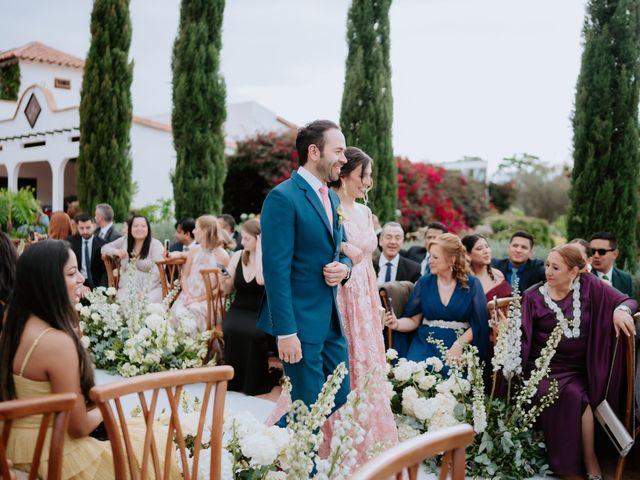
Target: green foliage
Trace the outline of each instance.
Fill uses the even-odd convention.
[[[549,223],[544,219],[524,216],[515,212],[508,212],[501,215],[492,215],[484,219],[483,223],[490,226],[493,231],[491,238],[495,240],[508,240],[515,231],[520,230],[526,230],[534,236],[536,244],[550,247],[554,245],[551,235]]]
[[[128,0],[94,0],[91,20],[91,44],[86,61],[82,87],[80,107],[80,144],[77,165],[77,176],[78,198],[84,211],[93,211],[97,203],[107,202],[113,207],[116,221],[122,221],[127,217],[133,192],[131,177],[132,163],[130,155],[130,132],[132,113],[132,106],[130,89],[133,73],[133,65],[128,59],[131,36],[131,25]]]
[[[20,87],[20,70],[18,62],[7,66],[0,67],[0,100],[7,100],[14,101],[18,100],[18,96]]]
[[[137,209],[137,212],[142,215],[146,216],[150,223],[161,223],[170,222],[174,219],[173,206],[173,200],[161,198],[155,204],[147,205]]]
[[[290,177],[292,171],[298,167],[297,154],[295,147],[295,138],[290,134],[262,133],[252,137],[238,142],[235,155],[229,159],[228,173],[224,186],[224,195],[223,210],[238,219],[244,213],[259,213],[267,193],[275,186]]]
[[[393,153],[392,138],[393,104],[391,84],[389,17],[391,0],[353,0],[349,12],[347,27],[348,52],[340,121],[348,145],[360,148],[374,160],[373,177],[373,188],[369,195],[372,211],[377,214],[381,222],[394,220],[397,206],[397,171]]]
[[[11,191],[7,189],[0,189],[0,224],[5,231],[11,231],[11,229],[23,225],[30,225],[35,223],[37,214],[40,209],[40,205],[36,199],[34,190],[30,187],[25,187],[16,192]]]
[[[550,473],[546,457],[546,450],[543,433],[533,429],[522,432],[514,433],[507,426],[505,420],[511,413],[511,408],[501,399],[492,399],[490,410],[492,414],[487,417],[488,424],[486,429],[472,444],[467,447],[467,474],[472,478],[494,478],[518,480],[535,476],[544,476]]]
[[[226,173],[224,129],[223,125],[226,118],[226,89],[223,77],[219,74],[222,25],[225,2],[221,0],[183,0],[181,6],[179,29],[173,48],[172,66],[173,74],[173,107],[172,116],[173,136],[176,153],[176,168],[172,175],[173,191],[177,219],[189,216],[195,217],[208,213],[217,213],[222,210],[223,190]]]
[[[493,207],[500,213],[501,213],[510,208],[514,202],[516,197],[516,189],[515,182],[511,181],[503,183],[498,183],[490,182],[488,186],[490,201]]]
[[[636,0],[589,0],[583,29],[584,45],[581,69],[577,83],[573,124],[574,165],[572,178],[571,207],[568,224],[568,236],[588,238],[595,231],[609,231],[616,234],[619,244],[618,266],[622,266],[627,262],[630,269],[635,269],[636,256],[635,220],[638,215],[638,176],[640,161],[638,120],[640,39],[640,2]]]

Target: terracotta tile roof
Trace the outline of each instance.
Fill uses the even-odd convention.
[[[0,62],[16,58],[20,60],[26,60],[44,63],[55,64],[76,68],[84,68],[85,63],[83,59],[71,55],[60,51],[39,42],[32,42],[23,46],[0,53]]]

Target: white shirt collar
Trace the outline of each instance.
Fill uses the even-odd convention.
[[[612,281],[613,266],[611,266],[611,267],[607,272],[603,272],[597,271],[596,272],[599,278],[601,278],[601,279],[606,275],[609,281]]]
[[[309,171],[302,166],[297,169],[297,171],[300,176],[306,181],[307,181],[317,194],[320,195],[319,190],[322,186],[328,186]]]
[[[394,257],[394,259],[390,260],[385,257],[384,254],[381,254],[379,260],[379,268],[386,267],[387,262],[391,262],[393,264],[393,268],[397,270],[398,267],[400,256],[399,254]]]

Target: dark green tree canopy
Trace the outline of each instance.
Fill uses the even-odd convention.
[[[91,44],[85,65],[80,106],[80,151],[77,164],[78,196],[82,209],[91,212],[97,203],[106,202],[112,205],[117,221],[123,221],[128,213],[133,193],[131,176],[132,164],[130,156],[130,131],[132,115],[132,106],[130,89],[133,75],[133,63],[128,60],[131,37],[131,25],[128,0],[94,0],[91,20]]]
[[[226,173],[224,134],[223,124],[226,119],[226,89],[224,80],[219,73],[222,25],[225,2],[221,0],[182,0],[179,29],[174,45],[172,62],[173,76],[173,110],[172,114],[173,136],[177,157],[175,170],[172,176],[176,217],[197,216],[207,213],[220,213],[222,208],[223,189]]]
[[[392,144],[393,103],[391,83],[389,10],[392,0],[353,0],[348,16],[347,31],[348,52],[340,121],[348,145],[360,148],[374,160],[373,177],[373,188],[369,196],[373,212],[377,214],[382,222],[395,219],[397,204],[397,171]]]
[[[574,140],[574,165],[572,177],[571,208],[568,224],[569,237],[588,237],[595,231],[610,231],[618,237],[620,252],[617,264],[636,268],[636,243],[635,232],[638,209],[638,175],[640,158],[638,148],[638,85],[640,50],[640,2],[636,0],[589,0],[583,32],[585,42],[581,68],[576,90],[575,111],[573,118]]]

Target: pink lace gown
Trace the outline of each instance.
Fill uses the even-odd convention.
[[[345,228],[349,242],[363,251],[362,260],[353,266],[351,278],[345,285],[338,287],[337,299],[349,352],[349,370],[352,390],[357,389],[361,379],[370,374],[367,397],[372,409],[365,422],[361,424],[365,431],[364,441],[355,446],[358,453],[357,466],[362,465],[372,456],[398,442],[397,430],[390,404],[390,388],[386,379],[386,363],[380,311],[381,306],[372,259],[372,254],[378,244],[369,212],[369,222],[365,229],[360,228],[353,222],[345,219]],[[333,423],[341,415],[339,410],[330,417],[323,429],[324,441],[320,449],[320,457],[326,457],[329,453]],[[274,411],[266,422],[274,423],[286,412],[290,400],[282,394]]]

